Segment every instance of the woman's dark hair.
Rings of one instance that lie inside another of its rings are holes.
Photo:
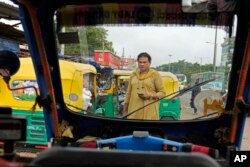
[[[149,59],[148,60],[151,64],[151,57],[148,53],[144,52],[141,53],[137,56],[137,60],[138,62],[141,57],[145,57]]]

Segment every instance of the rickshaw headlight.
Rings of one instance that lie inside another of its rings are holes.
[[[77,101],[78,99],[78,95],[74,93],[70,93],[69,95],[69,99],[72,101]]]

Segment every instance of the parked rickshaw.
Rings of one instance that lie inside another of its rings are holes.
[[[178,93],[179,89],[179,85],[177,77],[172,73],[168,72],[161,72],[163,71],[159,72],[163,82],[164,87],[166,94],[165,98],[164,98],[160,100],[159,111],[160,119],[163,120],[178,120],[180,117],[180,109],[181,109],[180,105],[180,101],[179,97],[178,97],[171,99],[175,94],[174,94],[176,91],[176,95]],[[132,71],[130,70],[114,70],[114,76],[118,82],[118,87],[125,87],[125,90],[128,83],[129,77],[132,73]]]
[[[180,97],[176,96],[177,97],[173,97],[179,93],[179,82],[177,77],[173,73],[167,72],[159,72],[163,82],[164,87],[166,94],[166,98],[161,99],[160,102],[159,111],[160,119],[165,120],[176,120],[180,119],[181,113],[181,108]]]
[[[0,96],[1,99],[0,106],[11,106],[13,110],[12,114],[17,116],[21,115],[27,117],[27,142],[43,144],[47,144],[47,140],[45,124],[43,112],[42,108],[37,105],[34,106],[37,95],[39,91],[38,85],[36,81],[36,77],[33,65],[31,58],[20,58],[20,69],[16,74],[11,77],[10,83],[10,87],[16,90],[10,91],[2,77],[0,79],[0,83],[1,87]],[[25,89],[20,89],[24,87],[29,87]]]
[[[44,117],[43,108],[39,106],[36,102],[38,95],[40,94],[32,61],[30,57],[26,58],[20,58],[20,69],[16,74],[12,76],[10,82],[9,80],[11,90],[9,90],[6,84],[2,78],[0,78],[0,97],[1,99],[0,106],[10,106],[13,108],[13,112],[12,112],[14,116],[25,116],[27,119],[27,142],[24,144],[30,147],[36,147],[40,144],[47,144],[48,142],[46,132],[45,122]],[[59,64],[61,71],[61,77],[63,97],[68,108],[75,112],[83,112],[88,109],[83,107],[85,106],[83,96],[83,91],[84,81],[86,86],[90,87],[91,86],[90,90],[92,94],[90,101],[94,101],[96,97],[96,69],[92,65],[72,62],[64,60],[60,60]]]
[[[99,98],[102,98],[107,97],[103,101],[102,110],[97,108],[94,112],[102,115],[108,117],[121,117],[122,115],[123,102],[125,98],[126,92],[126,88],[128,84],[129,78],[132,73],[132,70],[118,70],[114,69],[112,77],[106,82],[106,86],[107,87],[102,90],[102,94],[98,94]],[[166,97],[160,100],[159,109],[159,111],[160,119],[165,120],[176,120],[180,119],[180,114],[181,114],[180,110],[181,108],[180,103],[180,99],[179,97],[171,98],[179,92],[179,83],[177,78],[173,73],[167,72],[159,72],[163,82],[164,88],[166,93]]]

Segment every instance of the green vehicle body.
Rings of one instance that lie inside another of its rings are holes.
[[[100,114],[106,117],[117,117],[115,116],[121,117],[122,115],[122,105],[119,101],[119,90],[121,83],[128,79],[130,74],[131,74],[131,71],[121,70],[114,70],[114,73],[110,83],[112,83],[113,84],[105,87],[108,89],[103,90],[105,95],[101,95],[106,97],[103,103],[99,109],[98,108],[96,104],[95,106],[95,113]],[[173,98],[175,99],[171,99],[172,96],[167,96],[175,92],[179,92],[179,83],[177,78],[174,74],[167,72],[159,72],[162,77],[163,82],[167,97],[160,100],[159,109],[159,113],[160,119],[165,120],[163,119],[172,120],[176,120],[180,119],[181,111],[180,102],[180,98],[178,97]],[[122,82],[121,80],[122,77]]]
[[[47,138],[45,125],[44,116],[42,111],[37,111],[33,113],[30,111],[26,110],[22,110],[14,109],[12,113],[13,116],[25,116],[27,119],[27,130],[26,139],[29,143],[38,144],[47,144]]]
[[[179,96],[178,98],[172,100],[168,99],[163,99],[160,101],[159,110],[160,119],[165,120],[179,120],[180,118],[181,113],[180,106],[181,104]]]
[[[38,107],[38,104],[32,112],[32,106],[34,105],[36,96],[33,88],[24,88],[28,86],[33,86],[39,92],[38,86],[36,87],[37,83],[33,66],[31,59],[27,58],[21,58],[21,66],[19,70],[16,74],[12,76],[10,83],[12,89],[21,88],[17,90],[9,90],[6,84],[2,78],[0,78],[0,96],[2,100],[0,106],[4,106],[9,105],[13,107],[12,114],[14,116],[25,116],[27,121],[26,132],[26,141],[19,142],[19,144],[23,143],[24,144],[21,146],[30,145],[27,147],[31,147],[39,145],[47,145],[48,143],[46,130],[43,109]],[[60,61],[64,68],[67,67],[72,67],[73,72],[71,72],[72,76],[67,76],[66,73],[62,75],[62,82],[64,87],[64,93],[70,95],[73,91],[73,93],[81,95],[82,88],[80,86],[83,82],[83,75],[95,75],[94,67],[89,65],[75,64],[70,63],[66,61]],[[77,101],[70,100],[65,97],[65,101],[72,105],[76,106],[76,108],[80,108],[83,105],[82,98],[80,95]],[[79,109],[71,108],[76,112],[80,112]],[[95,82],[90,84],[95,85]]]

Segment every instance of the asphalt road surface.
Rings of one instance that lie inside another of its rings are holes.
[[[187,92],[189,93],[186,93],[181,96],[180,95],[181,105],[181,115],[180,119],[183,120],[188,120],[193,119],[204,116],[203,112],[202,112],[198,110],[197,114],[194,114],[194,109],[190,107],[190,104],[191,92]],[[211,116],[217,116],[217,114],[213,115]]]
[[[247,117],[245,126],[242,140],[241,150],[250,151],[250,117]]]
[[[194,114],[194,110],[190,107],[189,101],[190,103],[191,92],[188,92],[180,97],[182,106],[180,107],[182,108],[181,113],[181,118],[179,119],[184,120],[195,119],[195,118],[203,116],[203,112],[199,111],[198,112],[197,114]],[[250,151],[250,117],[247,117],[243,135],[242,140],[241,150],[246,150]],[[218,115],[213,115],[216,116]]]

